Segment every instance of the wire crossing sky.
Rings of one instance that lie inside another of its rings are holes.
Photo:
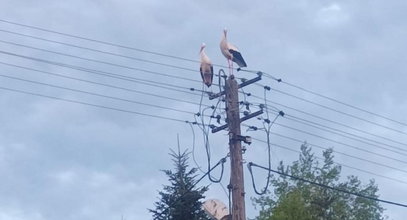
[[[342,178],[355,174],[365,183],[374,178],[379,187],[380,199],[405,204],[407,124],[403,113],[407,111],[404,91],[406,82],[404,54],[407,48],[405,26],[407,4],[402,1],[381,2],[376,0],[367,5],[357,2],[250,2],[237,1],[230,3],[182,1],[175,4],[151,1],[94,2],[84,1],[57,2],[45,0],[21,3],[7,0],[1,4],[5,13],[0,20],[0,103],[2,107],[0,139],[0,175],[11,177],[0,184],[0,212],[0,217],[6,219],[73,219],[77,220],[102,218],[152,219],[147,209],[152,208],[159,189],[166,180],[160,170],[169,168],[172,164],[167,154],[177,143],[175,137],[179,134],[181,147],[192,151],[194,161],[190,165],[210,174],[198,184],[211,185],[206,197],[219,199],[228,205],[229,164],[225,164],[223,175],[219,175],[220,170],[209,173],[208,169],[227,154],[227,130],[212,134],[211,129],[227,124],[223,99],[208,100],[209,96],[222,90],[224,85],[221,69],[227,67],[227,62],[219,51],[219,44],[223,28],[228,28],[228,39],[238,46],[248,65],[248,69],[233,70],[240,83],[254,78],[260,70],[263,74],[258,86],[247,86],[239,92],[241,117],[262,109],[265,113],[247,122],[242,132],[253,137],[254,143],[245,147],[244,159],[273,170],[281,160],[286,164],[297,159],[299,146],[306,141],[318,157],[324,149],[333,148],[336,163],[342,167]],[[199,69],[199,48],[203,41],[207,45],[206,52],[214,64],[215,74],[212,87],[202,85]],[[245,171],[247,215],[252,218],[258,214],[249,200],[257,194],[250,186],[249,172]],[[395,220],[404,219],[405,208],[384,204],[386,215]],[[263,186],[269,172],[256,175],[256,185]],[[278,116],[281,110],[285,116]]]

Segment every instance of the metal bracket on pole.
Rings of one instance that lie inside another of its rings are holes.
[[[246,86],[261,80],[262,74],[264,73],[260,72],[257,72],[258,77],[248,80],[247,80],[238,85],[238,88],[242,88]],[[226,94],[226,91],[224,91],[214,94],[209,94],[209,99],[212,100]]]
[[[240,119],[240,122],[242,122],[252,118],[260,115],[263,114],[263,110],[259,110],[259,111],[253,113],[245,116]],[[215,133],[222,130],[226,129],[228,126],[228,124],[223,125],[218,127],[214,127],[216,128],[212,129],[212,133]]]

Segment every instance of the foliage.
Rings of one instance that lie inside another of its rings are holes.
[[[148,210],[153,214],[153,219],[158,220],[205,220],[209,219],[202,208],[202,203],[200,200],[204,198],[204,193],[209,189],[206,187],[202,187],[198,188],[194,186],[196,182],[195,180],[197,169],[193,168],[188,170],[189,165],[188,164],[189,154],[186,150],[181,154],[179,150],[176,154],[172,149],[170,154],[175,168],[174,171],[168,170],[162,170],[168,177],[170,184],[162,186],[164,190],[159,192],[159,201],[154,203],[155,207],[154,211],[153,209]]]
[[[260,213],[256,220],[295,220],[293,219],[314,220],[380,220],[384,219],[383,214],[383,209],[378,202],[314,185],[305,182],[293,180],[291,178],[283,176],[274,176],[271,182],[273,193],[270,192],[266,195],[253,199],[255,206],[260,208]],[[378,187],[372,179],[367,185],[362,185],[361,181],[355,176],[350,176],[343,182],[340,181],[340,177],[341,167],[333,162],[333,150],[329,149],[323,152],[323,163],[319,163],[313,153],[311,153],[311,149],[306,143],[301,146],[301,153],[299,159],[290,166],[284,166],[281,161],[278,170],[281,172],[322,184],[356,193],[360,193],[367,196],[377,198]]]

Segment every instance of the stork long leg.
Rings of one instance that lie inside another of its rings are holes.
[[[232,73],[231,69],[231,65],[232,61],[229,59],[227,59],[228,61],[229,75],[229,77]]]
[[[233,61],[231,61],[231,75],[233,75]]]

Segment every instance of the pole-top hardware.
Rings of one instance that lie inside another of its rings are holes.
[[[250,145],[252,142],[252,138],[249,136],[247,136],[237,135],[236,138],[238,141],[243,141],[245,143]]]
[[[279,115],[283,117],[284,117],[285,113],[283,111],[279,111]]]

